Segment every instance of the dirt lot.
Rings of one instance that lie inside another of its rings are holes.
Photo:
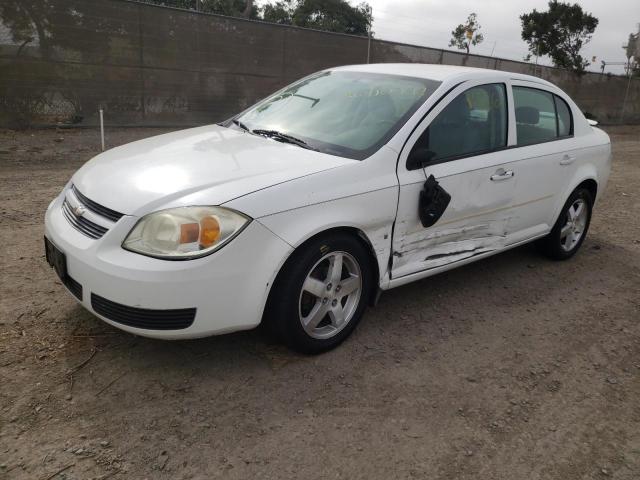
[[[43,259],[43,211],[74,171],[98,151],[99,139],[95,131],[0,131],[0,478],[23,479],[148,478],[282,478],[559,479],[640,479],[640,127],[610,128],[615,152],[613,173],[606,194],[596,210],[591,232],[579,255],[564,264],[547,261],[528,246],[384,294],[377,308],[371,309],[353,336],[337,350],[317,357],[300,356],[270,342],[257,331],[193,341],[163,342],[135,337],[109,327],[79,307],[63,289]],[[111,146],[154,134],[160,130],[131,129],[107,133]]]

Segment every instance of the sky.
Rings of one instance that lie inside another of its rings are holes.
[[[482,44],[472,48],[471,52],[522,61],[527,52],[527,45],[521,38],[521,27],[519,15],[534,10],[548,10],[548,0],[367,0],[372,7],[374,19],[373,29],[376,38],[437,48],[448,48],[451,32],[458,24],[463,23],[471,12],[477,13],[485,39]],[[583,50],[583,55],[591,61],[591,56],[597,56],[596,63],[587,69],[599,71],[601,60],[622,62],[627,59],[622,45],[626,44],[630,33],[637,31],[640,20],[640,0],[576,0],[584,9],[600,20],[590,43]],[[623,66],[610,66],[604,71],[623,74]],[[540,60],[541,64],[551,64],[549,58]],[[351,5],[357,5],[361,0],[350,0]],[[264,0],[256,3],[264,4]]]
[[[374,20],[373,29],[377,38],[447,49],[451,31],[457,25],[464,22],[469,13],[476,12],[485,38],[482,44],[472,48],[472,52],[517,60],[522,60],[527,53],[527,45],[520,37],[521,29],[519,15],[534,10],[548,10],[548,0],[479,0],[475,2],[465,0],[367,0],[373,9]],[[588,69],[599,69],[601,60],[622,62],[626,60],[625,52],[621,45],[626,45],[629,33],[636,32],[640,21],[640,0],[577,0],[583,9],[600,20],[590,43],[584,49],[584,55],[590,60],[592,56],[597,56],[596,63]],[[619,73],[623,72],[623,66],[613,67],[604,70]],[[549,59],[543,59],[541,63],[550,64]]]

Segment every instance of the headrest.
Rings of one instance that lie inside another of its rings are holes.
[[[523,106],[525,107],[518,107],[515,112],[516,116],[516,121],[517,123],[533,125],[537,125],[539,122],[540,113],[539,110],[533,107]]]
[[[466,122],[469,118],[470,112],[465,96],[458,96],[448,105],[445,108],[440,115],[439,121],[443,123],[453,123],[458,124],[462,122]]]

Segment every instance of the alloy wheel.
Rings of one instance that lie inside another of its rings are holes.
[[[308,335],[317,339],[328,339],[339,333],[350,321],[356,312],[362,293],[362,276],[360,266],[353,256],[346,252],[336,251],[324,255],[310,270],[303,284],[299,299],[299,318],[303,328]]]
[[[565,224],[560,231],[560,241],[561,247],[565,252],[569,252],[578,244],[584,233],[587,222],[588,214],[588,207],[584,199],[578,197],[569,207],[566,213],[566,220]]]

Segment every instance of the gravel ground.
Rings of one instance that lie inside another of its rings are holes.
[[[377,307],[370,310],[353,336],[335,351],[316,357],[300,356],[271,343],[256,331],[193,341],[165,342],[138,338],[107,326],[79,307],[63,289],[44,260],[42,243],[44,210],[74,171],[98,151],[99,134],[88,130],[0,132],[0,315],[0,478],[22,479],[153,478],[318,478],[523,479],[640,479],[640,127],[610,128],[615,154],[609,188],[596,210],[590,234],[577,257],[561,264],[544,259],[530,245],[385,293]],[[111,146],[163,132],[152,128],[108,131]]]

